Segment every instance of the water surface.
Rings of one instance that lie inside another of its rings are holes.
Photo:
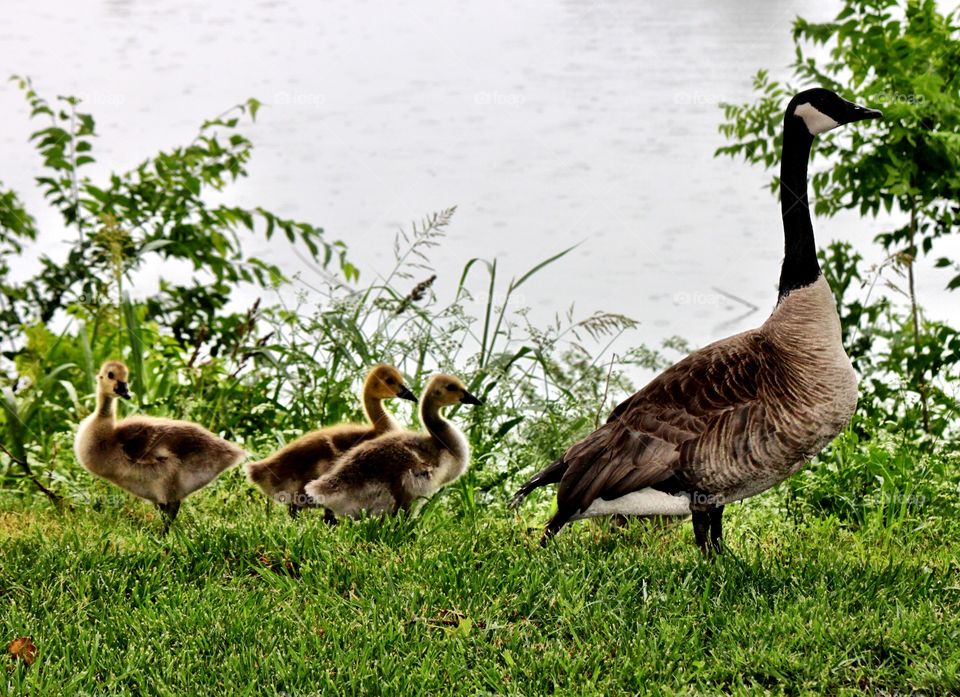
[[[697,345],[761,322],[773,304],[782,250],[778,203],[765,187],[767,175],[742,163],[712,158],[720,141],[718,102],[749,100],[751,75],[762,66],[784,75],[792,56],[790,21],[799,11],[812,20],[830,19],[836,3],[684,0],[668,4],[616,0],[446,2],[439,0],[333,3],[115,0],[97,3],[34,1],[12,3],[0,39],[0,64],[9,72],[31,75],[42,94],[81,94],[98,120],[97,174],[133,166],[154,151],[190,141],[201,121],[252,95],[267,104],[249,133],[256,143],[250,178],[229,190],[229,200],[322,225],[332,237],[343,239],[367,277],[390,270],[394,231],[425,214],[455,204],[459,207],[447,240],[434,256],[442,290],[454,285],[464,262],[472,256],[499,257],[504,275],[520,272],[554,251],[579,243],[576,251],[524,288],[521,300],[542,318],[575,303],[578,312],[617,310],[643,322],[627,344],[681,334]],[[21,96],[11,83],[0,90],[0,105],[6,126],[0,138],[0,180],[21,191],[43,227],[43,250],[66,235],[31,183],[39,164],[26,139],[32,128]],[[845,215],[815,223],[821,244],[838,237],[865,248],[883,223]],[[920,291],[935,316],[949,315],[954,300],[941,291],[946,274],[921,273]],[[292,272],[306,267],[284,246],[259,244],[255,251]],[[741,320],[745,306],[724,296],[729,292],[760,309]]]

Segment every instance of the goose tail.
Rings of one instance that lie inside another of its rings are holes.
[[[523,501],[530,493],[536,489],[550,484],[554,484],[559,482],[566,471],[568,465],[561,457],[547,466],[524,484],[520,488],[511,500],[510,504],[511,508],[516,509],[521,505]]]

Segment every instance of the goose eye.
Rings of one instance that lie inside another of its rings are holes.
[[[107,375],[108,379],[114,379],[114,373],[111,371],[109,371]]]
[[[391,377],[386,380],[386,384],[391,385],[395,385],[396,383],[395,379]]]
[[[451,385],[447,385],[446,390],[452,392],[457,391],[457,386],[455,385],[449,384]]]

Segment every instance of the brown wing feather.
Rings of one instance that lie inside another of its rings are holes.
[[[164,463],[170,458],[176,460],[178,465],[190,467],[195,464],[205,468],[215,468],[220,465],[226,466],[237,461],[243,454],[242,449],[211,433],[199,425],[188,422],[142,417],[130,417],[119,422],[112,433],[133,465],[149,466]]]
[[[374,478],[389,483],[398,482],[405,472],[424,468],[426,463],[437,459],[439,455],[438,450],[428,434],[401,433],[394,435],[387,435],[360,445],[338,461],[334,470],[344,481],[349,481],[350,485],[359,485]]]
[[[371,426],[355,424],[342,424],[306,434],[262,460],[248,465],[248,472],[252,481],[267,488],[271,491],[279,486],[288,489],[302,489],[307,482],[316,479],[329,470],[339,456],[375,436],[376,432]]]
[[[403,484],[403,476],[408,472],[429,474],[431,461],[435,461],[439,454],[430,436],[425,434],[402,433],[394,435],[387,435],[361,444],[353,449],[337,462],[333,469],[307,487],[311,494],[323,496],[346,491],[360,491],[373,481],[382,482],[389,490],[397,507],[403,508],[410,504],[411,499]]]
[[[151,453],[163,438],[167,429],[158,423],[152,423],[143,419],[129,418],[119,422],[114,431],[114,436],[121,446],[124,453],[133,464],[147,464]]]
[[[561,510],[583,511],[598,497],[609,500],[664,481],[673,476],[684,478],[697,473],[685,471],[698,453],[697,443],[704,434],[714,428],[718,416],[735,411],[734,420],[750,419],[750,410],[758,405],[763,387],[764,372],[772,363],[772,347],[758,331],[751,331],[717,342],[691,354],[659,375],[644,388],[616,407],[605,425],[568,449],[563,458],[568,467],[558,487],[558,505]]]

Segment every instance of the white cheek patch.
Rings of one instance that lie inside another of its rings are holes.
[[[802,118],[809,132],[813,135],[817,135],[833,129],[840,125],[837,121],[824,114],[808,103],[803,103],[795,108],[794,113]]]

